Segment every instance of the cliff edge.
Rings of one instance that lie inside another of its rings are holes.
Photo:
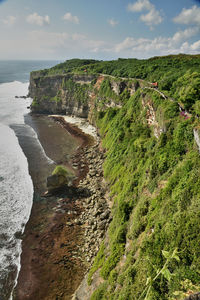
[[[199,232],[200,202],[200,166],[199,151],[200,79],[198,71],[200,64],[200,57],[179,55],[140,61],[120,59],[117,61],[92,63],[78,69],[72,74],[61,74],[61,68],[65,68],[68,62],[59,67],[60,74],[32,76],[30,84],[30,95],[33,99],[32,112],[72,114],[86,118],[97,127],[101,138],[100,146],[106,154],[103,166],[103,173],[109,192],[105,195],[111,211],[111,221],[89,271],[73,299],[86,299],[99,300],[103,299],[130,300],[146,299],[159,300],[181,300],[200,291],[200,252],[199,248],[200,238]],[[152,84],[155,80],[158,84],[155,88]]]

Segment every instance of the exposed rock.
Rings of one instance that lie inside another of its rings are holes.
[[[60,189],[61,188],[62,188],[68,184],[68,181],[65,176],[55,174],[53,175],[52,175],[48,177],[47,178],[47,187],[49,192]]]
[[[80,86],[83,84],[89,84],[92,80],[96,78],[96,75],[87,75],[89,74],[79,75],[68,74],[60,75],[44,76],[39,72],[33,72],[30,77],[29,94],[30,97],[33,98],[33,102],[31,106],[31,111],[38,113],[59,114],[63,114],[74,115],[80,117],[87,118],[89,111],[89,101],[80,101],[74,94],[73,90],[66,88],[65,85],[66,82],[71,80],[72,84],[79,84]],[[88,97],[89,100],[89,94]]]
[[[192,294],[184,299],[185,300],[200,300],[200,292],[198,293]]]
[[[198,147],[200,153],[200,140],[199,133],[197,129],[193,129],[194,137],[195,140]]]
[[[106,210],[100,217],[101,220],[108,219],[110,215],[110,211],[108,210]]]
[[[105,229],[106,225],[107,225],[107,221],[106,220],[104,220],[100,222],[99,223],[98,225],[99,229]]]
[[[84,234],[85,238],[81,249],[79,249],[81,256],[87,267],[88,270],[93,262],[94,258],[98,251],[105,234],[105,230],[108,226],[111,220],[109,207],[105,198],[106,189],[106,185],[103,176],[102,165],[104,156],[99,149],[99,142],[96,140],[96,144],[92,147],[88,149],[82,154],[81,159],[82,160],[89,163],[89,170],[86,177],[79,182],[79,192],[84,191],[85,195],[85,198],[81,198],[82,204],[84,209],[80,215],[74,220],[74,224],[82,226],[85,230]],[[84,162],[80,162],[76,157],[73,157],[73,163],[75,164],[79,161],[78,165],[80,169]],[[89,191],[86,194],[85,190]],[[70,223],[65,225],[70,226]]]

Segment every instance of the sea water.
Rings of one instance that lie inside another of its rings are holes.
[[[33,184],[29,172],[28,162],[19,142],[30,144],[30,140],[35,148],[37,153],[44,156],[44,162],[46,158],[47,163],[53,163],[46,155],[38,139],[36,134],[32,128],[24,122],[24,118],[28,113],[31,99],[14,98],[17,96],[26,96],[28,93],[28,88],[29,72],[33,70],[46,68],[55,65],[57,62],[41,61],[0,61],[0,300],[12,299],[12,292],[15,286],[20,267],[21,239],[25,225],[29,218],[31,210],[33,198]]]

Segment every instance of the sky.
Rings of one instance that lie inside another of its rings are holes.
[[[64,60],[72,58],[90,58],[106,60],[121,58],[138,58],[142,59],[156,56],[181,53],[194,54],[200,53],[200,0],[87,0],[0,0],[0,59],[31,59]]]

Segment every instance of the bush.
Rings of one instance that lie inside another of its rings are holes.
[[[63,176],[67,178],[73,178],[74,176],[67,168],[61,165],[57,165],[59,166],[56,166],[52,173],[52,175],[58,175]]]

